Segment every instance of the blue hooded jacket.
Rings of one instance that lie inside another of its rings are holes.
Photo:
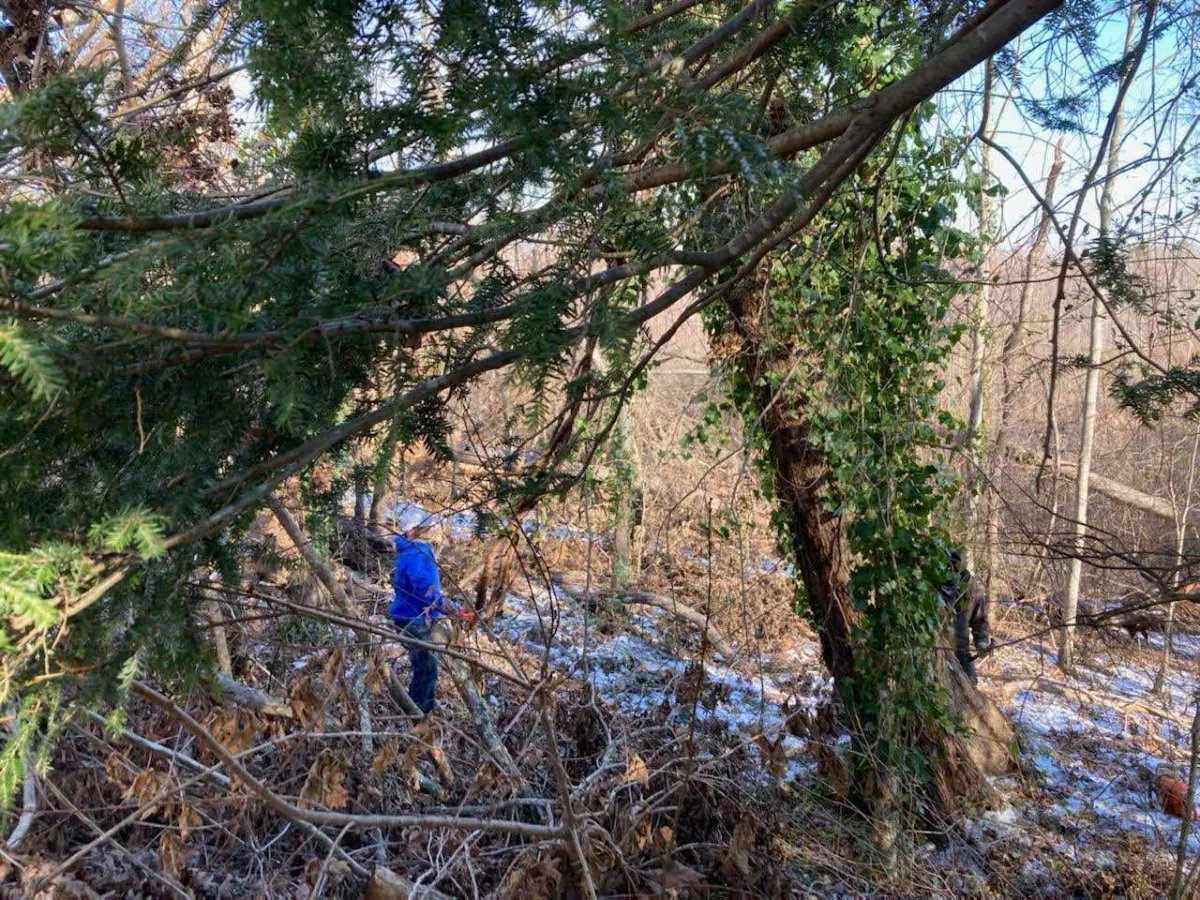
[[[439,574],[432,549],[428,543],[397,536],[394,540],[396,556],[392,579],[394,598],[388,609],[389,615],[394,619],[407,620],[425,617],[432,619],[445,615],[450,609],[441,588]]]

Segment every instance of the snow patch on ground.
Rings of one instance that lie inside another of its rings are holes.
[[[1052,641],[1029,641],[1002,649],[982,667],[982,689],[996,697],[1021,732],[1025,759],[1037,777],[1038,789],[1031,798],[1015,778],[998,783],[1014,804],[1000,812],[984,814],[972,829],[978,840],[1027,840],[1051,819],[1061,831],[1061,856],[1088,865],[1113,865],[1112,850],[1130,833],[1146,837],[1160,852],[1173,853],[1181,822],[1164,814],[1148,793],[1155,768],[1164,760],[1180,764],[1188,755],[1187,721],[1194,714],[1197,680],[1193,660],[1200,659],[1200,636],[1181,634],[1172,638],[1173,661],[1166,684],[1170,714],[1157,717],[1143,708],[1161,708],[1163,700],[1152,693],[1164,637],[1151,634],[1148,647],[1096,649],[1072,679],[1057,671]],[[690,661],[696,657],[696,633],[663,611],[639,606],[593,614],[583,602],[556,590],[506,597],[506,613],[493,623],[494,634],[561,674],[592,685],[598,696],[631,718],[661,715],[670,723],[687,725],[694,711],[696,726],[724,732],[730,745],[750,741],[755,730],[772,740],[782,736],[786,779],[812,772],[815,765],[802,740],[785,733],[788,711],[813,710],[830,696],[832,685],[821,665],[816,644],[801,642],[772,659],[709,660],[697,702],[679,699]],[[461,512],[432,517],[457,539],[472,536],[478,525],[473,512]],[[391,510],[390,521],[407,528],[430,517],[419,504],[400,503]],[[571,528],[533,523],[527,526],[553,536],[601,541],[600,537]],[[768,558],[756,562],[759,571],[791,575],[791,567]],[[1025,864],[1028,878],[1051,877],[1034,857]],[[1200,834],[1192,833],[1191,852],[1200,852]]]
[[[694,712],[696,725],[726,733],[733,743],[750,741],[756,731],[773,741],[783,735],[781,747],[788,758],[783,778],[793,778],[814,767],[814,761],[804,753],[805,741],[783,733],[789,713],[801,709],[812,712],[829,697],[833,683],[820,672],[815,652],[807,660],[807,672],[795,669],[786,681],[766,673],[754,660],[712,661],[705,666],[703,683],[696,702],[680,698],[684,680],[696,676],[689,672],[689,661],[696,653],[671,636],[679,627],[668,613],[651,608],[622,610],[618,633],[608,635],[601,630],[598,616],[589,615],[582,602],[564,594],[539,591],[534,597],[511,594],[506,598],[506,613],[493,624],[496,635],[523,646],[530,654],[546,660],[552,669],[592,686],[596,693],[631,718],[662,713],[673,724],[688,724]]]
[[[1162,709],[1163,700],[1152,693],[1156,668],[1145,655],[1119,659],[1107,652],[1097,652],[1070,680],[1044,663],[1034,646],[1010,648],[985,674],[981,687],[989,693],[988,675],[1011,680],[1022,667],[1030,679],[1002,707],[1020,729],[1026,750],[1025,758],[1039,777],[1042,796],[1017,802],[1017,812],[1027,821],[1050,816],[1071,836],[1070,854],[1086,851],[1088,860],[1095,865],[1105,845],[1120,844],[1122,833],[1138,833],[1166,854],[1174,851],[1182,822],[1165,814],[1150,793],[1154,771],[1161,762],[1187,760],[1189,745],[1178,720],[1193,715],[1197,678],[1192,670],[1176,665],[1169,676],[1170,712]],[[1200,852],[1200,834],[1190,836],[1191,852]],[[1018,822],[1001,822],[1002,830],[1020,831]]]

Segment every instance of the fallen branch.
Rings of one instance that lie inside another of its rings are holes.
[[[1089,487],[1096,492],[1124,506],[1172,523],[1176,521],[1178,511],[1174,503],[1166,499],[1149,494],[1131,486],[1095,473],[1089,473]],[[1028,453],[1013,449],[1007,454],[1019,464],[1028,467],[1036,467],[1040,464],[1032,460]],[[1076,464],[1061,459],[1058,464],[1060,474],[1069,479],[1076,479],[1078,472]]]
[[[135,733],[123,727],[118,734],[121,739],[160,758],[171,761],[196,774],[200,774],[227,790],[231,784],[230,779],[213,768],[207,767],[194,759]],[[100,726],[106,726],[105,719],[91,710],[83,709],[82,714]]]
[[[239,705],[246,707],[266,716],[288,719],[294,719],[294,713],[287,701],[277,698],[218,672],[215,680],[221,691],[228,699]]]
[[[6,842],[9,850],[16,851],[27,835],[31,827],[36,814],[37,807],[36,777],[28,752],[22,756],[23,780],[23,809],[17,823]]]
[[[598,895],[585,850],[579,835],[579,823],[574,808],[570,784],[557,747],[557,739],[546,703],[542,702],[541,717],[547,741],[547,750],[554,772],[563,805],[563,826],[568,836],[568,845],[579,869],[581,883],[585,897],[589,900],[596,900]]]
[[[662,598],[643,592],[633,592],[618,595],[616,599],[623,603],[634,605],[647,605],[669,613],[705,634],[710,645],[717,653],[728,661],[733,659],[735,651],[706,617],[690,607],[675,600]]]
[[[364,828],[447,828],[504,833],[544,839],[560,839],[565,836],[562,827],[537,825],[521,822],[452,816],[416,815],[354,814],[300,808],[281,797],[248,771],[236,757],[202,725],[174,702],[141,682],[135,680],[131,687],[133,693],[180,723],[221,761],[232,775],[243,782],[260,797],[270,809],[289,821],[317,826]]]
[[[518,767],[502,741],[487,706],[462,663],[452,657],[443,657],[443,664],[448,671],[465,704],[485,749],[496,765],[514,784],[522,794],[528,796],[528,785]]]

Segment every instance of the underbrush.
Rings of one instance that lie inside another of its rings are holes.
[[[1169,680],[1174,711],[1146,695],[1161,650],[1116,638],[1084,642],[1081,670],[1069,680],[1053,667],[1053,651],[1039,643],[1037,617],[1020,610],[998,616],[997,638],[1008,645],[981,666],[982,686],[1019,725],[1025,750],[1022,774],[995,782],[1000,807],[938,834],[917,834],[887,866],[826,766],[847,738],[830,725],[831,688],[811,632],[790,608],[792,584],[764,546],[710,544],[702,528],[682,528],[646,555],[638,590],[663,602],[649,605],[607,594],[604,543],[555,529],[572,523],[548,520],[523,549],[499,613],[472,632],[458,631],[444,661],[437,716],[414,725],[397,702],[395,684],[407,682],[407,658],[387,620],[387,554],[357,571],[335,564],[334,575],[355,606],[346,618],[270,530],[256,538],[271,545],[239,586],[225,589],[216,603],[232,666],[227,679],[178,699],[174,710],[131,698],[118,732],[85,715],[72,721],[36,790],[34,829],[6,864],[3,897],[44,896],[355,897],[386,868],[411,896],[578,897],[590,882],[597,896],[1161,896],[1170,884],[1177,824],[1144,800],[1145,775],[1159,759],[1182,760],[1197,655],[1184,640]],[[448,585],[466,578],[486,552],[486,540],[460,534],[440,553]],[[242,778],[209,742],[218,740],[245,770]]]

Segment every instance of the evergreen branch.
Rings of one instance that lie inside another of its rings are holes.
[[[783,159],[834,139],[843,134],[860,115],[894,118],[908,111],[992,55],[1019,34],[1062,4],[1062,0],[1010,0],[986,18],[974,23],[951,39],[941,51],[931,56],[905,77],[881,89],[866,99],[850,104],[815,121],[794,127],[771,139],[766,146],[772,157]],[[621,190],[635,192],[680,182],[696,176],[688,162],[682,161],[645,168],[628,174],[617,181]],[[727,157],[703,171],[704,176],[728,174],[736,170],[737,160]],[[593,193],[603,193],[597,187]]]
[[[570,127],[563,125],[544,134],[527,134],[450,161],[396,172],[365,180],[326,197],[310,197],[297,202],[295,208],[300,209],[324,203],[333,206],[362,196],[398,188],[411,188],[450,180],[505,159],[536,142],[559,136]],[[247,203],[235,204],[187,213],[153,216],[93,216],[80,219],[77,227],[86,230],[106,232],[147,232],[206,229],[230,222],[246,221],[285,209],[290,195],[285,194]]]
[[[15,300],[0,299],[0,311],[22,318],[66,322],[135,333],[180,343],[232,351],[281,346],[297,341],[376,333],[406,335],[423,334],[501,322],[512,317],[519,309],[515,303],[475,312],[453,314],[438,318],[394,318],[373,320],[357,316],[335,319],[298,331],[275,329],[261,332],[237,333],[210,333],[159,325],[125,317],[87,313],[28,304]]]
[[[48,350],[27,335],[17,323],[10,321],[0,324],[0,363],[12,377],[24,385],[36,400],[50,401],[65,385],[65,378]]]

